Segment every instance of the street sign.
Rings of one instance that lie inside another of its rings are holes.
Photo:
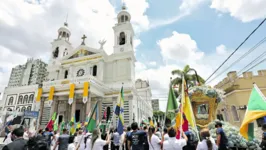
[[[39,112],[37,111],[25,111],[24,113],[24,117],[34,118],[38,118]]]

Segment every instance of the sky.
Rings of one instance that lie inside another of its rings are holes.
[[[160,102],[160,109],[165,111],[170,79],[172,70],[181,69],[188,64],[192,68],[196,69],[199,75],[206,79],[230,54],[266,16],[266,0],[166,0],[124,0],[127,10],[131,15],[131,21],[135,30],[134,47],[137,62],[135,63],[136,77],[149,81],[152,90],[153,98],[159,98]],[[26,62],[27,58],[39,58],[47,62],[52,51],[51,47],[51,43],[57,36],[57,31],[67,19],[71,33],[70,41],[75,48],[80,44],[82,35],[87,34],[86,44],[95,48],[99,47],[98,41],[102,39],[108,40],[104,47],[105,51],[110,55],[113,51],[113,45],[114,37],[112,28],[116,22],[117,13],[121,10],[122,0],[80,0],[76,1],[70,0],[4,0],[0,6],[0,91],[2,92],[7,85],[12,67]],[[221,74],[208,84],[213,86],[226,77],[226,73],[230,71],[239,71],[253,59],[260,55],[265,51],[266,46],[264,43],[256,49],[241,61],[227,70],[225,69],[258,42],[265,37],[266,22],[252,36],[222,68],[214,75]],[[252,69],[256,75],[256,70],[262,69],[266,69],[265,62]]]

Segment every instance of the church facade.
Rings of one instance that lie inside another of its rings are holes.
[[[120,91],[123,86],[124,93],[124,121],[125,125],[129,125],[134,121],[140,121],[152,116],[151,91],[148,81],[135,80],[135,65],[136,59],[134,53],[133,45],[134,31],[130,22],[131,17],[124,7],[117,16],[117,24],[113,27],[115,39],[114,42],[114,51],[111,55],[107,55],[103,47],[106,41],[98,41],[101,46],[99,49],[90,47],[86,45],[86,36],[83,34],[81,44],[77,47],[73,47],[70,41],[71,31],[66,23],[58,29],[58,34],[56,39],[52,42],[52,46],[50,54],[50,59],[46,68],[47,72],[46,79],[40,84],[18,87],[7,87],[4,93],[5,107],[5,111],[9,111],[7,105],[11,95],[15,95],[14,102],[16,104],[19,97],[17,90],[11,90],[15,88],[28,89],[27,91],[34,95],[34,103],[31,110],[39,111],[39,115],[38,122],[42,127],[46,125],[53,113],[57,112],[59,118],[59,122],[63,121],[69,121],[74,116],[77,122],[83,122],[88,114],[89,115],[97,102],[97,115],[98,121],[102,120],[104,111],[107,107],[111,107],[111,118],[113,118],[113,125],[116,126],[116,117],[112,117],[113,111],[117,103]],[[16,111],[15,107],[12,111]]]

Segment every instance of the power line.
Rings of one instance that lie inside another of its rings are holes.
[[[205,80],[208,81],[222,66],[231,58],[232,54],[233,56],[235,52],[239,50],[238,49],[252,36],[250,35],[253,35],[256,31],[266,20],[266,17],[255,29],[251,32],[239,46],[232,52],[220,66]]]
[[[266,37],[265,37],[257,43],[250,49],[238,59],[235,61],[228,67],[222,71],[221,70],[220,74],[217,75],[209,81],[205,83],[209,83],[211,82],[215,79],[221,75],[229,69],[234,65],[244,58],[245,57],[255,50],[262,44],[265,42],[266,42]]]
[[[241,76],[241,74],[238,73],[242,73],[241,72],[240,70],[237,74],[239,74],[239,75],[236,76],[233,80],[229,80],[225,83],[218,87],[219,88],[221,88],[222,87],[230,82],[234,82],[234,80],[235,80]],[[265,61],[266,61],[266,58],[264,58],[264,59],[254,65],[247,70],[243,72],[247,72],[251,70],[252,69]],[[246,66],[243,68],[245,68],[251,64],[253,64],[251,63],[255,61],[254,60]],[[258,57],[255,59],[256,60]],[[243,70],[242,68],[241,70]]]

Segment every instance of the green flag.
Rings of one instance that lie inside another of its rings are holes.
[[[175,116],[176,110],[178,110],[178,106],[174,92],[172,87],[170,86],[168,98],[166,113],[167,116],[170,116],[169,120],[170,118],[171,120],[174,119]],[[170,115],[168,115],[169,113],[170,113]],[[171,114],[175,114],[173,115],[171,115]]]
[[[248,140],[253,140],[254,138],[254,121],[265,116],[266,116],[266,99],[265,97],[255,83],[254,86],[251,92],[245,115],[244,120],[243,118],[242,124],[240,128],[240,134],[245,138]]]
[[[60,125],[60,133],[61,135],[64,128],[65,128],[65,124],[64,120],[63,120]]]
[[[57,131],[58,129],[58,117],[57,117],[53,126],[53,131]]]
[[[89,119],[88,126],[87,124],[87,129],[90,133],[91,132],[96,128],[96,111],[98,102],[97,102],[94,107],[93,111]]]

